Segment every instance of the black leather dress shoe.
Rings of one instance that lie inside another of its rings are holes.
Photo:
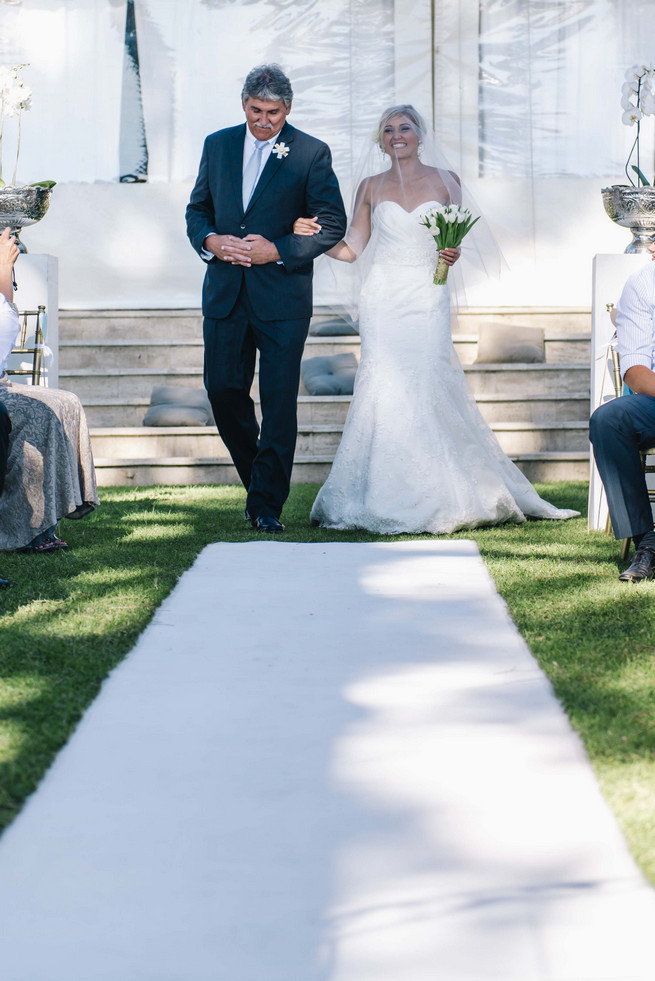
[[[638,549],[630,566],[619,575],[619,581],[635,583],[653,579],[655,575],[655,553],[649,549]]]
[[[0,589],[8,588],[11,584],[9,579],[0,578]]]
[[[253,528],[259,531],[270,534],[278,534],[285,531],[285,525],[276,518],[272,516],[260,516],[251,520]]]

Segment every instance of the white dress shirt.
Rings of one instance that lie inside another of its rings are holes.
[[[655,262],[651,262],[643,268],[632,274],[627,280],[618,303],[616,320],[617,346],[622,378],[628,369],[636,365],[643,365],[651,370],[655,370]]]
[[[14,305],[8,302],[3,294],[0,294],[0,376],[2,376],[6,370],[9,356],[15,344],[20,328],[20,322]]]
[[[244,146],[242,166],[242,175],[244,174],[249,161],[256,149],[257,141],[246,125],[246,133],[244,141]],[[268,144],[261,150],[261,159],[259,171],[254,186],[255,187],[271,154],[272,148],[279,136],[279,132],[265,142]],[[201,258],[208,262],[214,257],[212,253],[204,248],[201,253]],[[215,233],[220,235],[220,232]]]

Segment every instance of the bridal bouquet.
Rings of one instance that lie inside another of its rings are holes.
[[[470,211],[466,208],[456,205],[445,205],[437,204],[422,216],[420,221],[431,233],[439,250],[450,248],[458,248],[465,236],[479,219],[479,216],[473,219]],[[440,254],[433,280],[434,285],[442,285],[446,283],[449,267]]]

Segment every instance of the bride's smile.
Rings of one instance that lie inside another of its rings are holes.
[[[392,118],[384,128],[382,136],[383,148],[387,154],[397,157],[412,157],[418,154],[419,138],[415,128],[404,116],[399,115]]]

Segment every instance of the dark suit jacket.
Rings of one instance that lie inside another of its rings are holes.
[[[186,211],[187,233],[194,248],[201,255],[204,239],[212,232],[243,237],[251,233],[258,234],[275,243],[284,264],[269,263],[245,269],[213,258],[208,264],[203,287],[202,307],[205,317],[220,319],[229,316],[244,281],[255,313],[264,320],[299,319],[311,316],[313,260],[338,242],[345,233],[346,217],[328,146],[286,123],[275,141],[288,146],[289,154],[280,158],[272,151],[244,215],[242,203],[242,170],[246,124],[215,132],[206,138],[197,179]],[[317,216],[323,231],[311,237],[293,235],[292,230],[294,219]]]

